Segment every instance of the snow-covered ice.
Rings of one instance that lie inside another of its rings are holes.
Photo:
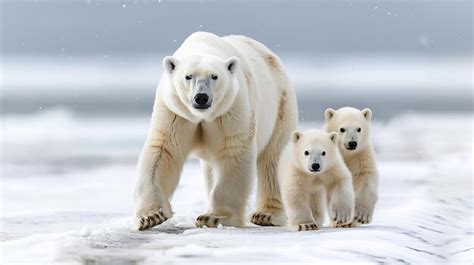
[[[198,163],[195,159],[188,160],[172,203],[175,213],[174,217],[162,225],[145,232],[133,232],[129,230],[132,210],[132,193],[136,160],[147,130],[149,119],[145,117],[111,118],[77,117],[63,110],[55,110],[32,116],[3,116],[1,135],[1,203],[0,264],[92,264],[225,263],[229,262],[255,264],[284,263],[331,264],[336,263],[391,264],[473,264],[473,250],[472,115],[407,114],[388,121],[374,121],[373,135],[380,175],[380,198],[372,224],[357,228],[340,229],[326,228],[310,232],[287,232],[285,228],[247,226],[243,228],[198,229],[194,225],[194,219],[206,210],[207,199]],[[322,125],[318,122],[302,124],[302,128]],[[253,195],[248,207],[250,213],[253,205]]]

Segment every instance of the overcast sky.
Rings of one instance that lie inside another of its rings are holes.
[[[164,0],[132,1],[4,1],[1,10],[1,49],[4,54],[19,53],[34,53],[59,54],[65,51],[72,53],[169,53],[176,49],[185,37],[196,30],[210,31],[221,35],[232,34],[242,34],[256,38],[278,52],[331,53],[373,53],[465,54],[472,54],[472,1],[292,1],[259,1],[251,3],[247,1],[171,1]]]

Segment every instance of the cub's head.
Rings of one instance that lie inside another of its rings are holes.
[[[181,110],[200,119],[206,119],[218,116],[218,111],[224,113],[232,104],[238,90],[238,85],[235,78],[237,72],[240,68],[240,60],[236,57],[231,57],[225,60],[211,56],[190,56],[182,58],[168,56],[163,59],[163,67],[169,80],[170,84],[166,89],[169,89],[167,97],[178,97],[174,104],[182,103],[180,107],[188,110]]]
[[[368,108],[361,110],[349,107],[344,107],[336,110],[328,108],[325,112],[326,127],[327,131],[334,131],[339,133],[339,145],[340,149],[343,154],[354,154],[363,149],[370,143],[369,135],[370,131],[370,123],[372,116],[372,111]]]
[[[338,140],[338,134],[335,132],[327,133],[321,130],[312,129],[304,132],[294,131],[291,136],[291,142],[294,160],[294,165],[307,174],[317,175],[332,167],[336,161],[340,158],[339,152],[337,144]]]

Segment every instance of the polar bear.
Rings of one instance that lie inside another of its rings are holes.
[[[342,225],[352,221],[354,213],[354,193],[352,183],[352,177],[341,156],[338,147],[338,136],[336,132],[327,133],[321,130],[314,129],[302,132],[296,131],[292,133],[290,142],[285,148],[280,158],[279,171],[280,185],[284,207],[288,218],[288,228],[293,231],[316,230],[320,228],[324,221],[326,201],[329,216],[335,224]]]
[[[296,126],[298,118],[296,98],[280,59],[264,45],[250,38],[242,36],[230,36],[220,37],[212,33],[196,32],[189,36],[173,55],[163,58],[164,72],[157,89],[150,129],[139,159],[135,195],[135,213],[133,227],[141,231],[160,224],[172,216],[170,201],[177,185],[185,161],[189,154],[195,154],[200,160],[203,173],[206,181],[209,200],[209,210],[196,219],[197,227],[215,227],[219,224],[239,227],[245,224],[245,210],[251,189],[252,177],[257,175],[257,199],[256,212],[250,217],[253,223],[259,225],[280,225],[285,221],[277,177],[277,163],[280,153]]]
[[[355,217],[353,221],[349,226],[356,226],[359,224],[367,224],[371,222],[375,205],[378,199],[377,188],[378,190],[378,174],[375,161],[373,146],[370,139],[370,124],[372,116],[372,111],[368,108],[360,110],[350,107],[346,107],[336,110],[329,108],[325,111],[325,119],[326,121],[325,128],[327,132],[334,131],[338,132],[340,136],[339,144],[339,148],[346,164],[350,170],[353,176],[353,182],[355,193]]]

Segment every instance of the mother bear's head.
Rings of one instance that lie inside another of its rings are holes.
[[[204,120],[209,121],[227,112],[233,103],[239,88],[236,75],[240,68],[240,60],[236,57],[231,57],[225,60],[218,57],[209,55],[203,56],[192,55],[183,57],[166,56],[163,60],[163,67],[165,71],[168,85],[161,88],[166,90],[165,100],[168,106],[178,114],[193,121]]]

